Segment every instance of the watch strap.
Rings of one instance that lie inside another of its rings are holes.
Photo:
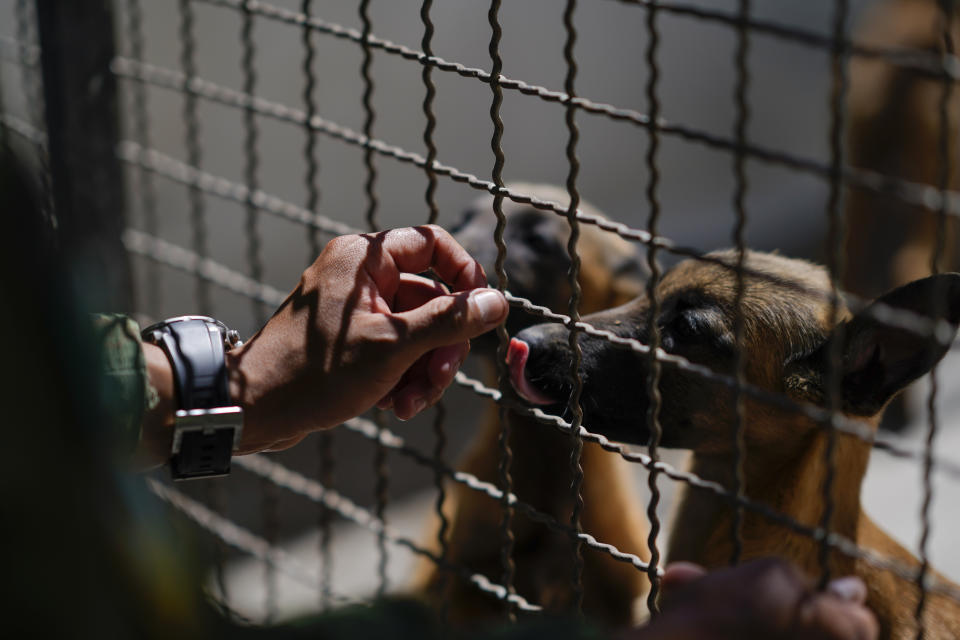
[[[179,408],[186,410],[211,408],[230,405],[225,356],[225,331],[213,320],[193,318],[167,324],[157,331],[158,344],[167,354],[174,369]]]

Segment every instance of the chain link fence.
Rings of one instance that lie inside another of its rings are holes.
[[[953,85],[960,75],[947,25],[952,23],[952,3],[942,3],[943,19],[929,26],[938,50],[868,43],[851,36],[851,14],[863,5],[840,0],[789,21],[745,0],[731,6],[648,0],[540,2],[535,8],[503,7],[495,0],[481,10],[426,1],[389,4],[360,0],[335,6],[310,1],[180,0],[57,3],[5,2],[13,27],[0,35],[3,139],[30,148],[51,196],[49,210],[81,260],[106,279],[102,304],[135,312],[144,320],[188,311],[220,317],[251,334],[286,297],[285,284],[320,252],[329,237],[427,221],[448,226],[471,193],[493,194],[497,284],[507,295],[513,311],[570,328],[573,392],[562,417],[517,404],[501,391],[507,383],[505,326],[498,330],[499,390],[475,373],[458,373],[458,387],[431,415],[410,425],[393,425],[385,414],[357,418],[286,453],[235,458],[236,473],[228,480],[173,487],[158,477],[148,480],[155,493],[217,539],[218,567],[210,594],[228,607],[264,623],[282,616],[281,580],[292,580],[312,593],[316,610],[356,602],[402,588],[391,581],[390,558],[399,547],[448,571],[450,580],[461,580],[507,604],[510,616],[541,611],[541,604],[515,591],[512,521],[516,513],[570,538],[570,580],[579,603],[584,549],[606,554],[648,575],[653,614],[662,573],[660,487],[671,482],[713,495],[736,507],[732,534],[736,562],[744,514],[755,514],[821,544],[820,576],[827,578],[832,551],[883,568],[920,589],[919,620],[927,592],[960,600],[960,589],[932,574],[928,562],[934,477],[960,479],[960,465],[936,452],[938,384],[931,385],[922,448],[838,412],[837,384],[828,394],[826,409],[751,385],[739,356],[731,376],[663,350],[656,322],[648,341],[629,340],[584,322],[581,318],[578,238],[584,224],[632,241],[645,253],[652,304],[665,265],[682,258],[719,263],[696,245],[734,244],[738,308],[745,292],[747,243],[784,245],[784,235],[749,236],[751,226],[789,225],[797,210],[821,216],[816,223],[797,223],[800,244],[787,248],[824,258],[831,274],[830,316],[840,314],[841,296],[853,310],[863,310],[869,301],[843,288],[845,237],[844,192],[867,192],[936,215],[942,237],[948,221],[960,214],[949,165]],[[846,158],[847,98],[852,60],[879,61],[899,71],[931,78],[942,88],[929,116],[939,125],[938,174],[934,183],[853,165]],[[832,530],[837,435],[861,439],[879,454],[908,461],[921,475],[920,570]],[[745,399],[803,415],[823,426],[828,436],[824,465],[828,469],[818,524],[801,523],[746,494],[743,474]],[[734,486],[705,479],[661,459],[658,380],[661,369],[677,369],[733,390],[737,398]],[[650,370],[646,422],[652,436],[645,454],[608,440],[583,423],[578,334],[586,334],[645,356]],[[503,261],[511,248],[504,240],[506,201],[530,206],[567,219],[570,298],[564,314],[513,294]],[[635,465],[649,486],[646,557],[620,550],[582,528],[583,442],[593,443]],[[508,411],[568,435],[573,452],[570,520],[560,521],[514,493],[511,470],[525,463],[510,448]],[[500,576],[479,573],[448,559],[446,493],[456,484],[489,497],[501,505],[502,566]],[[496,484],[457,469],[452,460],[485,402],[500,405],[499,478]],[[729,54],[721,94],[708,85],[702,94],[676,81],[676,34],[707,33],[703,44]],[[367,588],[340,588],[335,567],[356,558],[335,552],[335,529],[348,522],[372,535]],[[440,523],[435,543],[390,524],[392,499],[432,485],[432,510]],[[823,90],[809,97],[810,119],[770,108],[770,95],[794,82],[757,55],[783,46],[783,62]],[[260,608],[237,605],[236,583],[227,578],[245,556],[256,558],[263,570]],[[939,322],[883,305],[871,307],[878,320],[926,336],[936,335]],[[509,174],[564,181],[568,200],[548,201],[510,185]],[[316,567],[305,566],[283,543],[306,531],[314,532]],[[83,42],[105,43],[87,56],[77,56],[64,25],[85,15]],[[607,193],[616,215],[602,218],[580,208],[581,194]],[[784,191],[797,201],[772,223],[761,212]],[[705,207],[696,194],[677,195],[702,179],[707,199],[725,193],[724,205]],[[803,119],[796,139],[784,138],[777,117]],[[90,167],[93,177],[84,185],[70,181],[76,167]],[[741,313],[734,334],[742,354],[745,327]],[[469,54],[470,64],[441,56],[441,50]],[[552,122],[534,135],[530,114]],[[550,65],[514,61],[522,51]],[[942,243],[935,247],[932,264],[941,264]],[[708,91],[716,104],[695,104]]]

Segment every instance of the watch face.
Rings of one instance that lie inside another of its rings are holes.
[[[213,318],[207,316],[193,315],[182,316],[172,317],[155,323],[142,330],[142,334],[150,333],[165,328],[169,325],[175,323],[192,320],[198,320],[213,323],[227,331],[227,328],[225,324]]]
[[[159,344],[162,338],[162,332],[165,330],[169,331],[170,326],[177,323],[189,321],[200,321],[214,325],[223,332],[224,338],[224,343],[227,349],[242,345],[238,331],[228,329],[228,328],[223,322],[207,316],[191,315],[186,315],[169,318],[159,322],[150,325],[141,331],[141,338],[146,341],[152,344]]]

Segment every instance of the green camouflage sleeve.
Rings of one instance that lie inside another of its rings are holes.
[[[115,439],[117,451],[122,454],[131,455],[139,442],[141,424],[145,411],[156,406],[158,399],[156,390],[150,385],[143,354],[139,326],[127,316],[116,314],[98,314],[93,317],[103,370],[101,378],[101,393],[110,418],[109,429]]]

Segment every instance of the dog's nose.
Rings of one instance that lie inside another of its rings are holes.
[[[529,402],[542,405],[557,404],[569,395],[569,383],[567,378],[570,365],[569,349],[567,344],[569,333],[564,325],[549,323],[529,327],[518,333],[508,350],[512,382],[518,393]]]

